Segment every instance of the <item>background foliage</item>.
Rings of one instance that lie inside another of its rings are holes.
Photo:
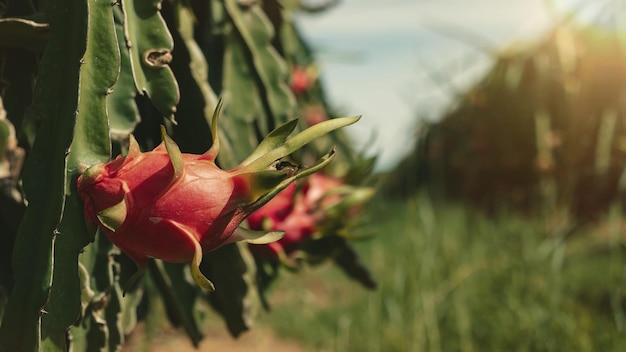
[[[392,174],[390,192],[401,195],[405,189],[415,190],[422,186],[451,198],[460,199],[487,210],[493,210],[505,204],[521,211],[548,210],[565,207],[576,219],[588,220],[607,210],[610,204],[624,198],[623,173],[626,162],[624,144],[625,129],[623,96],[626,89],[626,55],[623,35],[618,29],[583,26],[568,21],[555,26],[540,42],[513,46],[494,55],[494,64],[488,73],[458,99],[440,121],[423,126],[414,151]],[[541,209],[536,204],[543,204],[549,209]]]

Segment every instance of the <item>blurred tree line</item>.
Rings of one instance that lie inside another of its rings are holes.
[[[415,149],[390,174],[385,187],[392,195],[403,196],[424,188],[444,198],[461,200],[491,213],[504,205],[525,213],[563,207],[579,220],[593,219],[614,202],[626,201],[626,51],[624,34],[615,27],[607,28],[580,25],[567,21],[555,26],[543,39],[531,44],[513,46],[494,55],[492,68],[474,85],[460,96],[438,122],[423,124],[418,133]]]

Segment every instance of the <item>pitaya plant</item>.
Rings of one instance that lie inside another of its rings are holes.
[[[337,129],[357,120],[329,118],[307,130],[296,119],[300,102],[289,87],[292,56],[303,48],[290,14],[300,6],[294,1],[280,1],[192,0],[48,1],[8,0],[0,16],[1,95],[3,106],[0,110],[0,179],[0,347],[0,351],[66,351],[118,350],[142,318],[137,307],[150,302],[162,301],[171,324],[184,330],[196,346],[204,336],[204,318],[197,308],[212,306],[223,318],[233,337],[250,328],[258,302],[255,263],[246,245],[232,241],[257,239],[262,234],[246,228],[245,217],[295,181],[324,167],[335,154],[320,157],[336,144],[338,157],[333,162],[351,160],[351,150]],[[222,117],[218,127],[213,116],[218,106],[218,96],[223,97]],[[198,287],[216,287],[213,293]],[[267,241],[280,236],[272,231]]]

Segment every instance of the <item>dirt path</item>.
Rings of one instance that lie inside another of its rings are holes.
[[[252,351],[257,352],[302,352],[303,350],[297,342],[282,340],[277,337],[272,330],[265,327],[255,326],[252,330],[245,333],[237,339],[232,338],[227,332],[225,328],[217,329],[211,329],[202,341],[198,349],[195,349],[187,337],[182,332],[169,328],[162,331],[157,338],[150,342],[145,341],[145,329],[143,325],[139,325],[120,352],[185,352],[198,351],[202,352],[207,351],[246,352]]]

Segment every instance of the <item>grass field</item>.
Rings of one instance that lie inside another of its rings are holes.
[[[523,219],[504,212],[490,219],[457,206],[434,206],[427,197],[421,196],[408,201],[376,200],[367,213],[378,232],[377,237],[355,246],[380,283],[377,291],[365,291],[330,264],[310,269],[298,275],[285,272],[271,291],[272,312],[261,315],[259,324],[273,328],[277,337],[300,342],[304,351],[622,351],[626,343],[624,301],[626,297],[624,243],[624,222],[617,208],[596,224],[573,227],[566,217],[553,214],[545,218]]]

